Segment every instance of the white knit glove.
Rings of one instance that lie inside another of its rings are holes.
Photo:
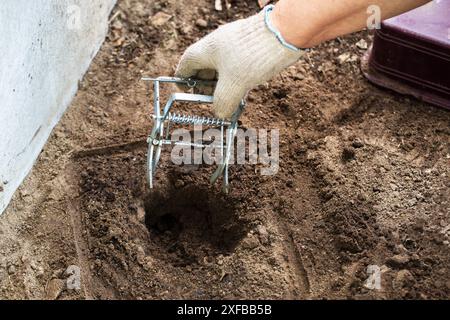
[[[298,61],[302,57],[303,52],[283,42],[281,35],[275,31],[268,19],[266,11],[270,8],[266,7],[263,11],[256,15],[221,26],[216,30],[188,48],[183,55],[176,71],[176,76],[183,78],[193,78],[211,80],[211,76],[219,78],[214,93],[214,100],[213,111],[218,118],[229,119],[235,111],[249,90],[267,81],[284,69]]]

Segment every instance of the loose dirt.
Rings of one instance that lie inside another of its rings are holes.
[[[450,112],[374,87],[365,80],[360,69],[360,58],[363,54],[356,44],[363,38],[370,44],[372,37],[367,31],[338,39],[314,49],[307,57],[268,83],[252,90],[241,126],[249,128],[278,128],[280,132],[280,170],[276,176],[261,176],[257,165],[233,166],[231,170],[231,194],[222,195],[219,185],[209,186],[208,179],[213,169],[206,166],[176,167],[164,162],[158,173],[157,189],[150,192],[145,181],[146,136],[152,127],[145,85],[138,80],[143,75],[172,75],[178,59],[187,46],[222,24],[258,12],[257,1],[231,1],[231,10],[215,12],[213,1],[154,1],[120,0],[113,14],[108,38],[80,86],[80,91],[43,150],[35,167],[0,220],[0,298],[95,299],[218,299],[227,298],[346,299],[447,299],[450,295],[450,216],[449,212],[450,168]],[[80,290],[76,290],[78,272],[81,277]],[[170,86],[162,94],[169,94]]]

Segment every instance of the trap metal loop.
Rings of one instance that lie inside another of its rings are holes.
[[[215,183],[221,175],[223,178],[223,191],[228,193],[229,187],[228,170],[231,157],[232,147],[237,131],[238,120],[245,107],[245,102],[241,101],[240,105],[230,121],[209,117],[193,115],[188,115],[171,112],[174,103],[178,101],[182,102],[201,103],[209,104],[213,103],[213,97],[208,95],[195,94],[189,93],[173,93],[163,108],[161,108],[160,93],[160,83],[172,83],[184,85],[192,89],[200,85],[214,86],[217,82],[213,81],[167,77],[149,78],[145,77],[141,79],[149,83],[153,82],[154,97],[153,104],[153,118],[154,122],[152,130],[147,141],[149,145],[147,157],[147,175],[150,187],[153,188],[156,170],[160,159],[163,146],[170,145],[188,146],[198,148],[215,148],[221,151],[221,162],[216,170],[210,179],[211,183]],[[220,128],[220,141],[215,141],[209,144],[199,143],[188,143],[181,141],[174,141],[170,140],[170,124],[189,125],[200,125],[211,126]],[[148,89],[150,92],[150,85]]]

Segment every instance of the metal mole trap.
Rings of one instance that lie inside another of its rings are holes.
[[[241,101],[240,105],[230,121],[215,118],[171,112],[175,102],[182,102],[208,104],[213,104],[213,96],[188,93],[172,93],[170,97],[163,108],[161,108],[160,93],[160,83],[172,83],[184,85],[192,89],[197,88],[202,85],[214,85],[216,81],[210,81],[187,79],[169,77],[147,78],[145,77],[141,79],[149,83],[153,82],[154,86],[153,117],[154,121],[153,128],[148,138],[147,173],[150,188],[154,187],[155,174],[160,160],[162,150],[164,146],[172,146],[179,145],[187,147],[204,148],[214,148],[221,151],[221,162],[215,172],[210,179],[210,183],[215,183],[221,175],[223,178],[223,191],[227,193],[229,189],[229,185],[228,172],[232,149],[231,147],[235,139],[238,126],[238,120],[245,107],[245,102]],[[220,128],[220,141],[214,141],[214,144],[194,143],[189,143],[182,141],[171,141],[170,129],[172,124],[185,125],[199,125]]]

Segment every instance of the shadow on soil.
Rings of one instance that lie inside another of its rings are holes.
[[[149,194],[144,198],[145,212],[145,221],[149,234],[151,242],[163,248],[174,265],[185,265],[195,263],[200,259],[210,256],[231,253],[243,237],[247,234],[248,228],[247,222],[239,218],[237,211],[237,201],[223,194],[217,193],[213,190],[194,185],[190,185],[179,189],[171,189],[167,191],[157,191]]]

